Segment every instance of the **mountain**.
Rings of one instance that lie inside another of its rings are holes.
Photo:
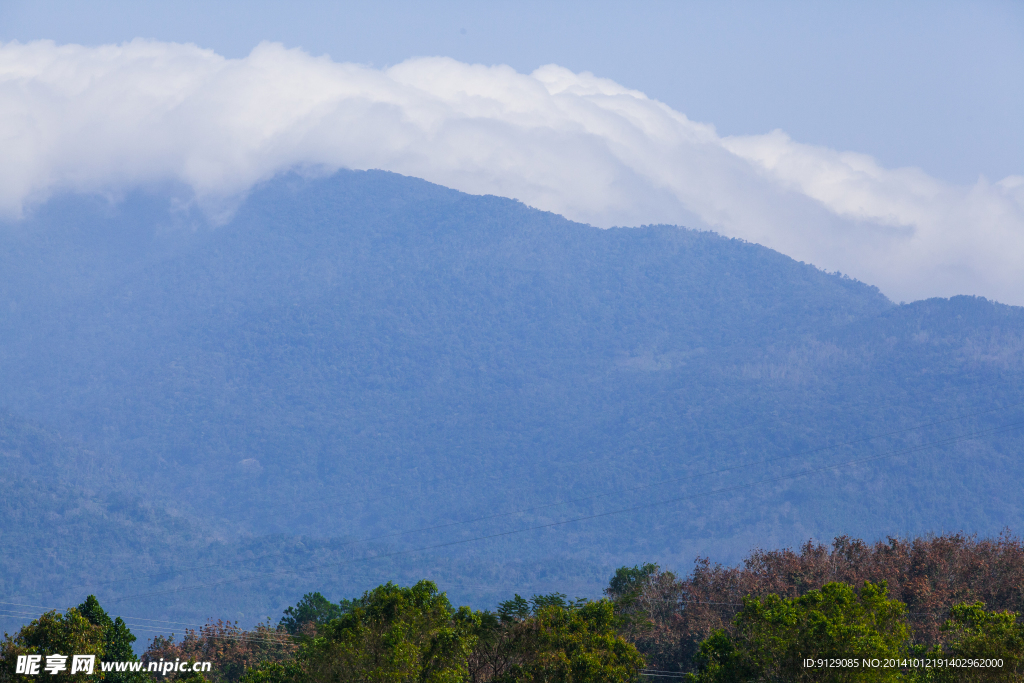
[[[783,545],[841,534],[873,538],[961,529],[985,534],[1020,525],[1024,404],[1024,310],[968,296],[895,305],[870,286],[756,245],[670,225],[597,230],[501,197],[469,195],[391,173],[343,171],[328,177],[280,176],[254,189],[225,224],[211,224],[177,188],[154,188],[114,200],[82,196],[59,196],[0,228],[0,433],[6,455],[3,464],[3,601],[76,605],[88,591],[126,613],[190,618],[275,615],[309,589],[347,598],[388,579],[434,578],[456,599],[493,602],[514,593],[566,588],[595,595],[616,566],[654,560],[684,573],[697,553],[734,562],[755,545]],[[36,483],[55,476],[45,497]]]

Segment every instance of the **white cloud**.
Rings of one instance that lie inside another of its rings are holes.
[[[548,65],[526,76],[504,66],[467,65],[445,58],[416,58],[384,70],[318,58],[274,44],[262,43],[245,59],[228,59],[194,46],[137,40],[123,45],[92,48],[41,41],[0,45],[0,211],[13,216],[56,191],[118,192],[134,185],[171,180],[189,184],[201,200],[212,203],[240,195],[257,182],[295,165],[388,169],[470,192],[503,195],[598,226],[667,222],[704,227],[766,245],[829,270],[839,270],[878,286],[893,299],[972,293],[1024,305],[1024,176],[960,187],[943,183],[916,169],[884,169],[868,156],[799,144],[778,130],[765,135],[722,138],[712,128],[609,80]]]

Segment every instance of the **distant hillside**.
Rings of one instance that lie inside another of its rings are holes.
[[[479,601],[520,589],[578,586],[582,594],[601,589],[612,567],[650,560],[681,568],[698,553],[731,562],[756,545],[779,546],[843,533],[867,538],[961,529],[989,534],[1020,525],[1024,479],[1024,310],[969,297],[894,305],[872,287],[745,242],[668,226],[598,230],[497,197],[469,196],[418,180],[381,172],[341,172],[326,179],[282,177],[258,187],[226,225],[211,226],[167,191],[133,195],[113,206],[95,198],[58,197],[0,231],[0,404],[7,412],[0,438],[16,439],[27,421],[75,446],[40,444],[57,470],[92,473],[63,481],[53,496],[84,501],[77,522],[97,539],[119,538],[118,563],[102,575],[132,581],[95,589],[103,604],[133,591],[159,593],[119,610],[207,617],[221,605],[242,605],[252,581],[188,588],[261,571],[299,570],[260,579],[262,601],[247,616],[278,610],[308,589],[351,595],[394,576],[431,577]],[[2,534],[50,534],[48,555],[3,550],[4,591],[47,590],[48,600],[81,600],[78,585],[96,574],[92,564],[53,565],[47,558],[78,551],[67,516],[45,517],[26,458],[4,459]],[[355,564],[368,548],[389,554],[660,502],[637,511]],[[110,490],[150,512],[121,514],[100,503]],[[175,563],[202,571],[156,576]],[[156,536],[172,549],[152,558]]]
[[[0,627],[5,627],[28,603],[34,605],[52,595],[37,592],[42,588],[63,588],[69,579],[86,576],[103,583],[117,577],[108,587],[122,589],[135,583],[125,570],[152,571],[176,567],[182,557],[205,545],[194,523],[168,513],[144,496],[130,476],[73,440],[64,439],[36,425],[0,412],[0,543],[2,548],[0,581]],[[11,596],[26,596],[36,599],[10,601]]]

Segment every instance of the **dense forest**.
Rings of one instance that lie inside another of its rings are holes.
[[[312,592],[352,598],[389,581],[405,587],[431,576],[456,603],[493,608],[516,593],[598,597],[615,569],[639,558],[678,568],[699,554],[732,567],[754,546],[782,547],[845,535],[875,540],[963,530],[989,536],[1020,525],[1024,484],[1024,309],[968,296],[895,304],[871,286],[747,242],[672,226],[596,229],[501,198],[473,196],[386,172],[343,172],[327,177],[281,176],[258,186],[223,223],[211,224],[177,188],[152,188],[115,199],[59,195],[0,228],[0,595],[6,603],[64,608],[91,594],[117,613],[194,624],[216,614],[250,629]],[[3,628],[13,632],[27,619],[21,607],[0,610]]]
[[[454,606],[433,582],[423,580],[409,587],[386,583],[353,598],[331,602],[319,592],[308,593],[278,618],[248,630],[223,619],[153,638],[139,658],[130,648],[136,638],[120,616],[112,620],[92,595],[76,608],[48,612],[5,639],[0,648],[0,682],[28,683],[36,678],[16,672],[19,655],[93,654],[102,662],[141,662],[138,670],[107,673],[104,681],[142,683],[153,678],[192,683],[296,683],[330,681],[387,681],[625,683],[633,681],[688,680],[696,682],[797,681],[1024,681],[1024,624],[1017,621],[1024,608],[1024,543],[1008,534],[990,540],[948,535],[874,543],[840,536],[829,547],[809,542],[796,550],[754,551],[738,566],[724,567],[701,557],[683,578],[650,563],[617,569],[599,600],[570,599],[564,594],[514,595],[489,611]],[[92,676],[58,670],[53,680],[99,680],[99,668]],[[178,671],[181,663],[210,663],[209,671]]]

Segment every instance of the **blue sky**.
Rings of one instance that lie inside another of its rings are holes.
[[[243,57],[261,40],[273,40],[335,59],[384,66],[415,56],[448,56],[467,63],[506,64],[526,73],[548,62],[609,78],[666,103],[697,121],[714,124],[722,135],[764,133],[779,127],[801,142],[870,154],[886,167],[915,166],[953,183],[972,183],[980,174],[994,180],[1024,171],[1024,2],[639,2],[403,2],[131,1],[68,2],[5,0],[0,5],[0,41],[49,38],[60,43],[116,43],[139,37],[194,43],[230,57]]]
[[[8,0],[0,7],[0,214],[16,218],[57,191],[100,192],[114,199],[133,186],[171,181],[191,187],[196,201],[220,221],[253,185],[287,169],[384,168],[472,193],[503,195],[600,227],[668,223],[712,230],[769,246],[797,259],[877,285],[894,301],[969,293],[1024,306],[1024,2],[781,3],[759,2],[447,2],[61,2]]]

